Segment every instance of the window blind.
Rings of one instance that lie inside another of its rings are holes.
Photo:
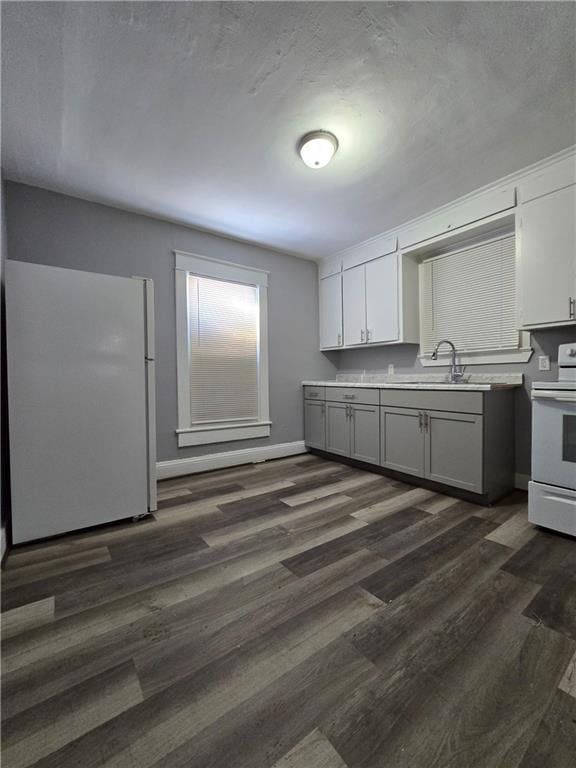
[[[192,424],[258,421],[259,297],[257,286],[199,277],[189,274],[187,281],[189,339],[190,403]]]
[[[421,353],[429,356],[440,339],[449,339],[454,343],[459,352],[473,352],[518,349],[520,337],[517,327],[515,269],[515,238],[512,234],[424,261],[420,266],[421,304]]]

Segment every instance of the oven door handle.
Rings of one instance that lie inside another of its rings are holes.
[[[533,390],[531,394],[533,399],[545,399],[554,400],[560,402],[576,403],[576,393],[561,393],[556,391],[544,390]]]

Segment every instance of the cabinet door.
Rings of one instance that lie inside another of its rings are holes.
[[[423,412],[413,409],[380,407],[380,426],[381,448],[380,465],[398,471],[421,477],[424,476],[425,444],[425,435],[423,429]]]
[[[349,407],[351,415],[350,422],[350,452],[351,458],[370,463],[378,464],[380,455],[379,434],[380,430],[379,421],[379,406],[355,405]]]
[[[323,348],[341,346],[342,342],[342,275],[339,273],[320,280],[319,297],[319,303],[320,347]]]
[[[326,446],[325,413],[325,403],[321,401],[305,400],[304,406],[305,414],[305,442],[307,446],[321,450],[325,450]]]
[[[426,441],[425,464],[425,475],[428,479],[477,493],[483,493],[483,421],[480,415],[430,411],[425,414]]]
[[[397,341],[399,337],[399,299],[398,254],[389,254],[366,264],[366,316],[367,342],[376,342]]]
[[[344,345],[356,345],[366,342],[366,303],[365,280],[365,264],[343,272],[343,311]]]
[[[574,212],[576,208],[576,185],[533,200],[521,206],[521,253],[519,267],[520,321],[523,326],[535,326],[566,322],[576,319],[570,312],[570,299],[574,305],[576,294],[576,228],[574,224]]]
[[[350,456],[350,428],[348,414],[348,406],[344,404],[332,402],[326,402],[326,450],[332,453],[346,456]]]

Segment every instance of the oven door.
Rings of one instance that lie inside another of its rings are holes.
[[[532,479],[538,482],[576,490],[576,391],[552,390],[533,390],[532,465]]]

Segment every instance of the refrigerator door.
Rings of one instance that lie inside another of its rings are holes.
[[[7,341],[13,523],[13,542],[19,543],[146,513],[148,506],[147,410],[145,356],[145,312],[141,283],[134,280],[25,263],[7,261]]]

